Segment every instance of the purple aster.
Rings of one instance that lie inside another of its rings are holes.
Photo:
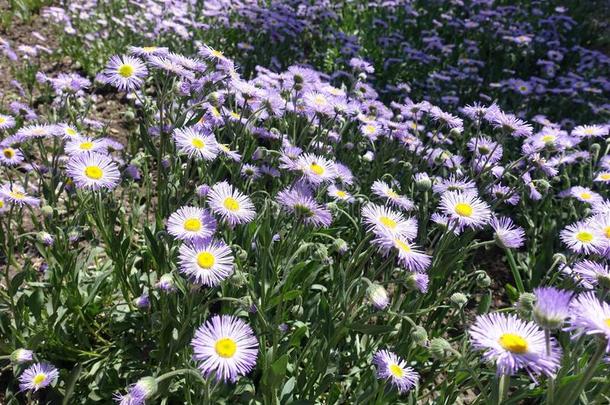
[[[373,357],[373,364],[375,364],[377,368],[377,378],[389,381],[393,386],[397,388],[400,393],[404,393],[412,389],[419,382],[419,374],[412,368],[407,366],[407,362],[388,350],[378,350]]]
[[[572,296],[572,292],[558,289],[551,287],[540,287],[533,290],[536,297],[536,302],[533,309],[533,316],[535,321],[542,327],[546,329],[557,329],[561,327],[570,314],[570,303]]]

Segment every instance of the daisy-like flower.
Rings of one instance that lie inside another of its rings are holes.
[[[408,287],[412,290],[416,290],[421,293],[425,293],[428,291],[429,281],[429,276],[425,273],[415,272],[411,272],[406,279],[406,283]]]
[[[51,137],[55,135],[57,131],[57,125],[41,124],[35,124],[26,126],[19,129],[14,136],[14,140],[18,142],[25,140],[30,139],[42,138]],[[5,142],[7,141],[5,138]]]
[[[523,228],[515,225],[509,217],[493,217],[490,222],[491,227],[494,229],[494,237],[496,241],[501,247],[517,249],[523,246],[525,238],[525,233]]]
[[[317,185],[330,182],[337,176],[334,163],[322,157],[311,154],[305,154],[298,156],[295,163],[295,167],[302,172],[305,180],[312,185]]]
[[[329,195],[335,199],[340,201],[344,201],[349,203],[353,203],[355,200],[353,196],[348,192],[335,186],[336,185],[330,185],[327,190],[328,194]]]
[[[605,170],[597,173],[596,176],[593,181],[597,182],[610,183],[610,171]]]
[[[426,270],[431,265],[431,257],[420,250],[408,239],[403,236],[398,235],[394,236],[388,233],[377,236],[373,241],[374,244],[378,245],[382,253],[386,255],[393,251],[396,251],[398,255],[398,262],[410,271],[419,272]]]
[[[545,335],[543,330],[538,327],[534,322],[521,320],[514,315],[508,315],[500,313],[479,315],[469,331],[470,339],[474,348],[478,350],[484,350],[483,358],[488,361],[495,362],[497,366],[497,374],[502,375],[511,375],[524,368],[532,377],[542,373],[552,377],[560,366],[561,350],[555,339],[551,338],[551,353],[547,356]]]
[[[15,121],[13,117],[8,115],[0,114],[0,130],[4,130],[12,128],[15,126]]]
[[[35,392],[52,384],[57,380],[59,374],[56,368],[50,364],[42,363],[35,363],[24,371],[19,378],[20,384],[20,389],[23,391],[33,391]]]
[[[193,358],[200,363],[199,368],[205,377],[213,376],[219,380],[235,382],[239,376],[246,375],[254,368],[258,354],[258,342],[251,327],[241,319],[228,315],[215,315],[197,330],[191,343],[194,353]]]
[[[40,199],[28,195],[22,186],[15,184],[11,185],[9,184],[5,184],[0,187],[0,197],[7,203],[15,204],[21,206],[27,205],[32,206],[39,205]]]
[[[249,197],[235,189],[228,182],[224,181],[212,186],[207,198],[209,204],[213,212],[219,215],[228,223],[233,226],[250,222],[255,218],[256,214],[253,204]]]
[[[186,206],[179,209],[171,215],[168,220],[167,227],[168,233],[178,239],[186,241],[193,241],[208,238],[212,236],[216,230],[216,221],[212,215],[206,210],[202,208],[190,206]]]
[[[373,357],[373,364],[375,364],[377,369],[377,377],[380,379],[387,380],[402,393],[409,391],[419,382],[419,374],[412,368],[407,366],[407,362],[394,353],[387,350],[378,350]]]
[[[603,250],[608,246],[607,242],[602,234],[591,224],[586,221],[581,221],[567,226],[560,234],[560,238],[564,244],[566,244],[571,251],[575,253],[583,253],[585,254],[598,253]]]
[[[609,132],[609,128],[605,126],[595,125],[583,125],[575,127],[572,131],[570,135],[581,137],[596,137],[607,136]]]
[[[594,292],[590,291],[581,294],[572,300],[571,311],[571,315],[569,319],[569,324],[566,330],[575,332],[574,338],[576,338],[584,334],[589,335],[602,335],[606,342],[606,353],[610,352],[610,305],[604,301],[600,301],[596,296]]]
[[[170,50],[166,47],[150,46],[139,47],[137,46],[129,46],[128,50],[130,54],[143,57],[153,55],[160,56],[164,56],[168,54]]]
[[[515,137],[526,137],[532,135],[533,129],[531,125],[525,122],[513,115],[499,111],[491,116],[490,115],[490,120],[495,128],[503,129],[502,130]]]
[[[94,153],[76,155],[69,160],[67,166],[67,173],[73,180],[77,187],[93,190],[98,190],[103,188],[112,189],[118,185],[121,176],[117,166],[108,156]]]
[[[406,218],[400,213],[392,210],[388,207],[371,203],[367,203],[362,209],[363,220],[368,230],[374,233],[378,236],[390,235],[391,236],[401,236],[409,240],[415,238],[417,234],[417,222],[412,218]]]
[[[601,202],[599,201],[603,200],[602,196],[588,188],[579,186],[575,186],[567,190],[567,194],[583,202],[590,203]]]
[[[70,156],[81,154],[92,153],[98,153],[105,154],[107,150],[107,144],[104,139],[95,139],[88,137],[76,137],[67,142],[65,148],[66,153]]]
[[[219,152],[218,144],[213,134],[210,133],[206,134],[197,130],[194,128],[183,128],[181,129],[175,129],[173,136],[179,151],[186,154],[190,157],[194,157],[209,161],[214,160],[217,156]]]
[[[572,292],[558,289],[551,287],[540,287],[533,290],[536,297],[536,302],[533,309],[533,316],[535,321],[543,328],[551,330],[560,328],[563,324],[570,314],[570,303],[572,296]]]
[[[317,202],[308,188],[304,186],[297,186],[288,187],[279,192],[276,199],[285,211],[295,215],[307,225],[317,227],[329,227],[333,219],[331,213],[328,209]]]
[[[1,150],[0,159],[0,164],[7,166],[14,166],[18,165],[23,162],[24,158],[22,152],[18,149],[13,148],[9,146],[0,146],[0,152]]]
[[[589,260],[583,260],[576,263],[571,270],[570,275],[575,278],[575,281],[581,284],[586,288],[591,289],[599,285],[610,289],[610,270],[607,265]]]
[[[408,211],[413,209],[415,206],[413,202],[408,198],[397,193],[391,186],[384,182],[376,179],[372,186],[372,190],[374,194],[383,198],[386,198],[390,204]]]
[[[151,398],[156,394],[158,387],[156,379],[153,377],[145,377],[128,387],[126,394],[115,394],[114,397],[115,401],[121,405],[144,405],[147,399]]]
[[[491,217],[491,211],[487,203],[478,198],[476,194],[468,192],[458,192],[450,191],[443,194],[441,198],[440,207],[444,214],[448,216],[451,220],[456,222],[460,228],[466,227],[479,228],[487,224]]]
[[[226,156],[232,160],[238,162],[241,160],[241,155],[237,152],[230,149],[228,145],[224,144],[218,144],[219,152]]]
[[[190,244],[184,244],[179,248],[180,271],[190,277],[195,283],[213,287],[218,285],[222,281],[230,276],[233,272],[233,263],[234,259],[230,249],[224,242],[209,239],[203,240],[199,239]]]
[[[114,55],[110,60],[106,68],[103,72],[103,75],[107,83],[112,85],[122,91],[131,91],[140,88],[143,83],[144,79],[147,75],[148,71],[144,63],[140,59],[125,55],[121,56]]]

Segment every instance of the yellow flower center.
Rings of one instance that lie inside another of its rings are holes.
[[[605,324],[609,327],[610,327],[610,318],[606,318],[604,321]]]
[[[316,105],[323,106],[327,104],[327,101],[325,97],[321,95],[318,95],[314,98],[314,102]]]
[[[221,115],[218,109],[214,107],[211,107],[210,110],[213,116],[217,117],[221,117]]]
[[[196,218],[188,218],[184,223],[184,229],[191,232],[196,232],[200,230],[202,226],[200,219]]]
[[[145,46],[147,47],[142,47],[142,50],[145,52],[153,52],[158,48],[155,46]]]
[[[556,137],[553,135],[546,135],[542,137],[542,141],[546,143],[550,143],[554,141],[555,141]]]
[[[43,383],[46,379],[46,375],[42,373],[37,373],[39,374],[36,374],[32,380],[32,381],[35,386],[37,386]]]
[[[69,136],[75,136],[77,133],[78,132],[74,129],[69,127],[65,129],[65,133]]]
[[[215,263],[215,259],[214,255],[209,252],[200,252],[197,256],[197,263],[201,268],[205,269],[209,269],[213,267]]]
[[[394,241],[396,246],[400,249],[405,251],[406,252],[411,252],[411,249],[409,245],[403,241],[399,239],[395,239]]]
[[[80,143],[79,148],[82,150],[91,150],[93,146],[93,142],[87,141]]]
[[[315,162],[314,162],[310,164],[310,169],[314,174],[318,175],[322,175],[325,171],[324,167],[323,167]]]
[[[396,364],[392,364],[388,367],[390,372],[394,377],[398,378],[402,378],[404,374],[404,372],[402,368]]]
[[[608,172],[600,174],[600,178],[603,180],[610,180],[610,173],[606,173]]]
[[[237,346],[234,340],[230,338],[220,338],[215,344],[215,350],[217,354],[221,357],[225,358],[229,358],[233,357],[237,349]]]
[[[366,125],[364,128],[364,132],[368,134],[371,134],[375,132],[376,128],[372,125]]]
[[[98,166],[91,165],[93,166],[88,166],[86,167],[84,172],[87,177],[94,180],[98,180],[103,176],[103,172],[101,168]]]
[[[25,198],[25,194],[21,192],[13,191],[12,191],[8,194],[13,198],[19,200],[23,199]]]
[[[9,159],[13,158],[15,155],[15,151],[11,148],[5,148],[3,151],[4,156]]]
[[[583,132],[588,135],[590,135],[594,134],[594,129],[592,128],[585,128]]]
[[[473,208],[470,204],[466,203],[459,203],[455,205],[455,212],[459,215],[463,217],[471,217],[473,213]]]
[[[605,226],[603,230],[604,232],[604,236],[605,234],[606,238],[609,238],[610,240],[610,226],[606,226],[606,228]]]
[[[2,209],[3,208],[5,203],[4,202],[3,200],[0,200],[0,209]]]
[[[224,201],[223,206],[228,210],[232,212],[237,212],[240,208],[239,202],[235,199],[231,197],[227,197]]]
[[[344,199],[348,197],[346,196],[348,196],[346,192],[341,190],[337,190],[339,191],[336,191],[336,194],[339,198]]]
[[[5,123],[7,120],[5,117],[1,116],[0,117],[0,125]]]
[[[133,66],[127,64],[122,64],[118,69],[118,74],[124,78],[129,78],[134,75],[135,69]]]
[[[520,354],[526,353],[528,349],[528,345],[525,339],[520,336],[516,334],[509,333],[505,333],[500,336],[499,341],[500,345],[505,349],[513,353]]]
[[[580,197],[585,200],[588,200],[592,198],[592,195],[591,194],[587,192],[582,192],[584,193],[581,193]]]
[[[593,239],[594,237],[592,233],[587,231],[579,231],[575,236],[576,239],[581,242],[586,243],[590,243]]]
[[[394,199],[399,197],[398,193],[391,189],[389,189],[386,193],[388,197]]]
[[[205,142],[200,138],[193,138],[191,142],[194,147],[198,149],[203,149],[205,146]]]
[[[397,222],[390,218],[386,216],[381,216],[379,219],[380,222],[386,227],[392,229],[396,228],[397,224]]]
[[[215,50],[211,50],[211,55],[213,55],[215,57],[220,58],[224,57],[224,55],[221,51]]]

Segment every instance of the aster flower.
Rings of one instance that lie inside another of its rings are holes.
[[[194,352],[193,359],[199,363],[199,368],[205,377],[213,376],[219,380],[235,382],[239,376],[246,375],[254,368],[258,354],[258,342],[251,327],[241,319],[228,315],[215,315],[197,330],[191,344]]]
[[[487,224],[491,217],[491,211],[487,203],[478,198],[476,194],[468,192],[458,192],[450,191],[443,194],[441,198],[440,207],[444,214],[457,223],[458,227],[466,227],[479,228]]]
[[[161,276],[155,285],[155,289],[156,288],[166,293],[171,293],[176,291],[177,289],[175,283],[174,276],[170,273],[166,273]]]
[[[296,186],[288,187],[278,193],[276,199],[285,211],[295,215],[307,225],[317,227],[329,227],[332,221],[332,216],[330,211],[316,201],[311,192],[307,187],[300,185],[294,185]]]
[[[560,238],[564,244],[566,244],[571,251],[575,253],[583,253],[585,254],[598,253],[607,247],[607,243],[603,235],[589,223],[584,221],[582,221],[567,226],[560,234]]]
[[[390,235],[391,236],[401,236],[409,240],[415,238],[417,234],[417,222],[412,218],[406,218],[400,213],[392,210],[388,207],[367,203],[362,209],[362,214],[363,220],[368,230],[374,233],[378,236]]]
[[[212,133],[203,133],[194,128],[183,128],[174,130],[173,136],[179,151],[186,154],[193,159],[193,157],[208,161],[214,160],[219,153],[219,149],[217,141]]]
[[[4,146],[0,145],[1,152],[0,157],[0,164],[7,166],[14,166],[18,165],[24,161],[24,157],[22,153],[19,149],[13,148],[9,146]]]
[[[15,364],[24,364],[32,361],[34,353],[30,350],[22,348],[18,348],[11,353],[10,358],[11,362]]]
[[[573,292],[558,289],[551,287],[540,287],[533,290],[536,298],[536,302],[533,309],[533,316],[535,321],[543,328],[551,330],[560,328],[563,324],[570,314],[570,303]]]
[[[396,251],[398,255],[398,262],[410,271],[419,272],[426,270],[431,265],[431,256],[420,250],[408,239],[401,235],[394,236],[388,233],[378,235],[373,241],[373,243],[380,247],[381,252],[387,255],[392,251]]]
[[[411,200],[405,196],[399,195],[391,186],[384,182],[376,179],[372,186],[372,190],[374,194],[383,198],[386,198],[390,204],[408,211],[408,210],[412,210],[415,206]]]
[[[253,204],[249,197],[235,189],[228,182],[224,181],[213,185],[208,195],[207,200],[213,212],[221,216],[231,226],[247,223],[253,220],[256,215]]]
[[[610,352],[610,305],[604,301],[600,301],[596,296],[594,292],[590,291],[580,294],[572,300],[571,309],[571,315],[569,319],[569,324],[566,330],[575,332],[574,338],[584,335],[600,335],[606,340],[606,353]]]
[[[230,249],[224,242],[209,239],[203,240],[199,239],[190,244],[184,244],[179,248],[180,271],[185,274],[196,283],[212,287],[217,286],[223,280],[229,277],[233,272],[233,263],[234,259]]]
[[[238,152],[234,151],[231,150],[228,145],[224,144],[218,144],[219,152],[231,159],[237,162],[241,160],[241,156]]]
[[[582,125],[574,128],[571,133],[573,136],[584,137],[598,137],[607,136],[609,132],[608,126],[592,125]]]
[[[125,55],[121,56],[116,55],[111,58],[103,72],[104,81],[107,83],[112,85],[122,91],[131,91],[139,88],[142,86],[144,79],[147,75],[148,71],[144,63],[140,59]]]
[[[86,154],[79,154],[74,156],[68,161],[67,168],[67,173],[73,180],[77,187],[93,190],[98,190],[103,188],[108,189],[112,189],[117,186],[120,181],[120,173],[117,166],[108,156],[95,153],[88,153]]]
[[[406,279],[406,284],[410,289],[419,291],[421,293],[426,293],[428,290],[429,282],[429,278],[427,274],[418,272],[410,272]]]
[[[12,128],[15,126],[15,120],[12,116],[1,114],[0,115],[0,130],[4,130]]]
[[[575,279],[575,281],[581,284],[586,288],[591,289],[597,286],[602,286],[606,288],[610,288],[610,270],[607,265],[589,260],[583,260],[576,263],[571,269],[572,270],[569,274]]]
[[[597,182],[610,183],[610,171],[604,170],[599,172],[598,172],[593,180],[593,181]]]
[[[202,208],[190,206],[186,206],[179,209],[170,216],[167,223],[167,227],[168,233],[178,239],[186,241],[191,241],[208,238],[212,236],[216,230],[216,221],[212,215],[206,210]]]
[[[334,185],[330,185],[327,190],[328,195],[340,201],[344,201],[348,203],[353,203],[355,200],[353,196],[348,192],[343,189],[341,189]]]
[[[489,118],[495,128],[501,129],[505,131],[509,134],[515,137],[526,137],[531,135],[533,131],[532,126],[519,119],[515,116],[511,114],[507,114],[503,112],[499,111]]]
[[[145,377],[128,387],[126,394],[115,394],[114,397],[115,401],[121,405],[144,405],[147,399],[152,398],[156,393],[158,388],[156,379],[153,377]]]
[[[14,140],[18,142],[30,139],[45,138],[54,136],[57,132],[57,125],[39,124],[25,126],[19,129],[14,136]],[[3,142],[8,143],[6,138]]]
[[[22,186],[15,184],[5,184],[0,187],[0,198],[2,198],[5,203],[9,203],[17,205],[22,206],[26,205],[31,206],[39,205],[40,199],[30,196],[26,192]]]
[[[567,190],[566,194],[575,198],[582,202],[591,203],[599,202],[603,199],[601,195],[597,193],[586,187],[574,186]]]
[[[95,139],[88,137],[74,137],[66,143],[65,150],[68,155],[72,156],[80,154],[93,153],[98,153],[105,154],[107,150],[107,145],[104,139]]]
[[[257,179],[261,177],[261,171],[259,167],[251,164],[243,164],[243,165],[240,171],[241,174],[244,178],[253,180]]]
[[[419,382],[419,374],[412,368],[407,366],[407,362],[400,358],[394,353],[387,350],[378,350],[373,357],[373,362],[377,368],[377,378],[387,380],[402,393],[409,391]]]
[[[129,46],[128,49],[129,53],[136,56],[144,57],[152,55],[160,56],[164,56],[168,54],[169,50],[167,47],[149,46],[140,47],[136,46]]]
[[[497,242],[501,247],[517,249],[523,246],[525,235],[523,228],[515,225],[509,217],[493,217],[490,222],[491,227],[494,229],[494,236]]]
[[[20,389],[23,391],[33,391],[35,392],[50,385],[55,383],[59,375],[57,369],[52,365],[44,363],[36,363],[26,369],[19,377],[20,385]]]
[[[327,183],[332,181],[336,176],[335,164],[332,162],[322,157],[316,156],[312,154],[305,154],[298,156],[295,162],[295,168],[303,173],[303,178],[309,183],[313,185],[318,185],[322,183]]]
[[[524,368],[533,377],[539,374],[554,375],[559,367],[561,356],[561,349],[554,338],[551,338],[551,353],[547,356],[545,335],[543,330],[538,327],[534,322],[521,320],[514,315],[508,315],[500,313],[479,315],[469,331],[471,343],[475,349],[484,351],[483,359],[496,363],[498,375],[511,375]]]
[[[435,184],[434,184],[432,189],[434,193],[438,194],[442,194],[449,191],[459,191],[472,193],[476,193],[477,189],[476,185],[473,181],[466,179],[459,179],[451,175],[448,179],[441,179]]]

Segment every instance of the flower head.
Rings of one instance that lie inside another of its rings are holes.
[[[194,157],[203,160],[210,161],[215,159],[219,152],[219,146],[213,134],[209,133],[204,133],[193,128],[174,129],[174,139],[177,145],[178,150],[186,154],[190,157]]]
[[[491,227],[494,229],[494,236],[497,242],[501,247],[517,249],[523,246],[525,238],[525,231],[520,227],[515,225],[509,217],[493,217],[490,222]]]
[[[560,290],[553,287],[541,287],[533,290],[536,297],[536,302],[533,309],[533,315],[536,322],[542,327],[546,329],[559,329],[569,315],[569,309],[572,293],[568,291]]]
[[[487,224],[491,217],[491,211],[488,205],[473,193],[467,192],[458,192],[450,191],[444,193],[441,198],[440,207],[444,214],[445,214],[461,228],[466,227],[479,228]]]
[[[212,240],[203,240],[199,239],[190,244],[184,244],[179,248],[180,271],[190,277],[194,282],[208,286],[215,286],[228,277],[233,273],[233,263],[234,259],[230,249],[224,242]]]
[[[411,389],[418,383],[419,377],[418,373],[412,368],[407,366],[406,361],[402,359],[394,353],[387,350],[378,350],[373,357],[373,362],[377,368],[377,378],[387,380],[402,393],[406,392]]]
[[[19,378],[20,384],[20,389],[23,391],[37,391],[42,388],[44,388],[56,381],[59,375],[57,369],[52,365],[44,363],[35,363],[24,371]]]
[[[76,155],[71,158],[67,165],[67,173],[74,181],[77,187],[93,190],[98,190],[103,188],[112,189],[117,186],[120,180],[120,173],[117,166],[108,156],[95,153],[88,153],[83,155]]]
[[[216,230],[216,221],[212,215],[206,210],[202,208],[190,206],[184,206],[169,216],[167,226],[168,232],[173,236],[180,240],[191,241],[208,238],[212,236]]]
[[[111,58],[102,74],[105,82],[112,85],[122,91],[131,91],[140,88],[143,83],[143,79],[147,76],[148,71],[144,63],[140,59],[125,55],[121,56],[116,55]]]
[[[249,197],[237,190],[225,180],[212,186],[207,198],[210,206],[213,212],[219,215],[228,223],[232,226],[239,224],[247,223],[253,220],[256,215],[253,204]]]
[[[569,319],[569,324],[566,330],[575,331],[575,338],[584,335],[599,335],[603,336],[606,342],[606,353],[610,352],[610,305],[604,301],[600,301],[596,296],[594,292],[590,291],[579,295],[572,301],[571,308],[571,315]]]
[[[30,206],[35,206],[40,204],[40,199],[28,195],[22,186],[15,184],[5,184],[0,187],[0,199],[2,199],[4,203],[9,203],[21,206],[27,205]]]

